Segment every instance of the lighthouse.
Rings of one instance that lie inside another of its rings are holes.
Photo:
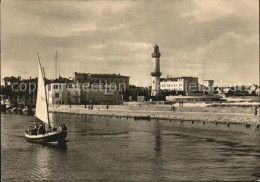
[[[159,46],[156,44],[155,43],[154,50],[151,56],[152,56],[153,62],[153,71],[151,72],[152,80],[152,85],[151,96],[157,96],[159,95],[160,87],[160,77],[162,73],[160,71],[160,57],[161,55],[159,51]]]

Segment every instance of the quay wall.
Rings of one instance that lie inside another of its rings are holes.
[[[184,112],[205,112],[226,113],[239,113],[254,114],[255,112],[255,106],[245,106],[241,105],[237,106],[232,105],[230,106],[226,105],[222,105],[216,106],[215,105],[204,107],[192,107],[188,106],[186,107],[184,103],[184,107],[175,107],[175,111]],[[109,110],[130,110],[134,111],[138,110],[145,111],[172,111],[171,106],[169,105],[109,105]],[[85,109],[85,105],[58,105],[52,107],[61,108],[80,108]],[[104,110],[108,107],[105,105],[94,105],[94,109],[100,110]],[[86,106],[86,109],[88,109],[88,106]]]
[[[194,122],[200,121],[211,122],[224,123],[228,123],[233,124],[231,123],[240,124],[252,124],[256,125],[259,124],[259,116],[254,116],[253,114],[235,113],[223,113],[201,112],[181,112],[175,111],[177,112],[163,111],[155,111],[127,110],[95,110],[97,109],[90,110],[82,108],[61,108],[63,107],[52,108],[51,106],[50,111],[58,113],[82,115],[106,116],[111,117],[127,117],[132,118],[135,116],[140,116],[144,117],[149,115],[151,119],[173,120],[184,121],[196,121]]]
[[[116,117],[124,117],[145,116],[149,115],[152,119],[156,119],[185,121],[197,121],[221,123],[249,124],[259,125],[259,115],[255,116],[250,110],[243,110],[243,112],[233,112],[227,113],[227,109],[225,112],[215,112],[209,110],[205,112],[197,112],[196,108],[179,108],[179,110],[173,111],[169,110],[170,106],[162,106],[148,110],[146,110],[135,107],[131,110],[124,106],[114,106],[108,109],[104,105],[94,106],[93,110],[88,109],[83,106],[78,106],[72,105],[71,107],[67,105],[50,107],[51,112],[70,114],[87,115],[103,116]],[[218,109],[214,107],[209,109]],[[189,111],[187,112],[184,110],[186,109]],[[238,108],[232,108],[235,110]],[[195,109],[192,111],[189,109]]]

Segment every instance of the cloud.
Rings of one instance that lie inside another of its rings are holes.
[[[166,0],[162,1],[147,1],[3,1],[2,6],[2,57],[3,67],[2,76],[22,74],[28,77],[32,73],[36,75],[36,71],[31,73],[31,68],[37,63],[36,51],[38,51],[46,67],[47,76],[53,77],[55,51],[58,50],[61,69],[61,74],[65,76],[72,76],[74,71],[85,72],[104,72],[125,74],[131,76],[131,80],[150,80],[150,70],[152,70],[151,55],[154,43],[157,42],[160,47],[161,55],[161,70],[164,75],[202,75],[202,59],[210,63],[206,65],[206,76],[212,79],[223,79],[231,81],[240,80],[258,82],[258,48],[259,16],[258,1],[236,0],[212,0],[208,1],[200,0],[188,0],[176,1]],[[13,67],[16,60],[23,72],[19,71],[18,67]]]
[[[249,2],[248,0],[241,0],[237,1],[237,4],[235,1],[219,0],[193,0],[192,3],[192,9],[191,11],[182,13],[181,16],[184,17],[193,18],[195,22],[199,22],[197,23],[203,22],[214,21],[219,19],[223,19],[230,16],[241,16],[241,12],[247,12],[251,8],[252,12],[257,13],[258,7],[258,2],[257,0],[253,0]],[[252,16],[252,14],[250,13],[246,13],[246,14],[242,16],[248,18]]]
[[[201,0],[195,0],[193,1],[194,5],[193,4],[194,8],[192,11],[183,13],[182,16],[185,17],[193,17],[195,20],[195,22],[202,22],[211,21],[231,15],[235,13],[235,11],[232,7],[234,3],[230,1],[219,0],[215,1]]]

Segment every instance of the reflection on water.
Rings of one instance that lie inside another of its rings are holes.
[[[217,125],[208,123],[204,125],[200,123],[159,121],[135,121],[131,119],[102,117],[95,117],[83,115],[75,115],[53,114],[51,117],[55,125],[65,123],[68,127],[68,132],[67,143],[60,145],[55,144],[39,145],[26,142],[23,133],[27,127],[35,122],[35,117],[11,114],[0,115],[2,120],[1,127],[1,151],[2,179],[7,180],[48,180],[69,181],[92,180],[145,181],[154,180],[158,181],[177,180],[253,180],[260,179],[260,136],[259,129],[252,127],[247,129],[242,125],[232,125],[228,127],[224,124]]]
[[[155,125],[154,129],[155,131],[154,130],[155,140],[155,149],[154,147],[155,155],[155,163],[156,169],[155,173],[156,175],[156,179],[157,181],[161,180],[161,170],[162,166],[161,155],[161,126],[162,124],[158,122],[156,122]]]
[[[50,171],[49,167],[50,159],[50,155],[49,151],[45,148],[41,148],[41,150],[37,150],[35,165],[36,163],[36,167],[32,170],[34,170],[38,173],[32,173],[32,179],[44,180],[48,179],[49,176],[50,178]]]

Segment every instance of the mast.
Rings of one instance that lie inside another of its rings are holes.
[[[57,79],[57,68],[58,64],[57,60],[58,54],[57,56],[57,52],[56,50],[55,61],[56,61],[55,64],[55,79]]]
[[[49,112],[48,105],[47,94],[45,80],[46,80],[44,68],[42,68],[38,52],[37,53],[37,54],[41,70],[41,73],[44,79],[43,80],[44,84],[45,98],[46,105],[47,109],[48,122],[48,126],[50,129],[50,125]]]
[[[205,63],[203,58],[203,95],[205,95],[205,90],[204,88],[205,84],[204,86],[205,73]]]
[[[44,89],[46,97],[45,96],[47,110],[48,122],[48,127],[50,128],[51,127],[50,124],[49,114],[48,101],[46,87],[45,80],[46,80],[44,67],[43,67],[44,81]]]

